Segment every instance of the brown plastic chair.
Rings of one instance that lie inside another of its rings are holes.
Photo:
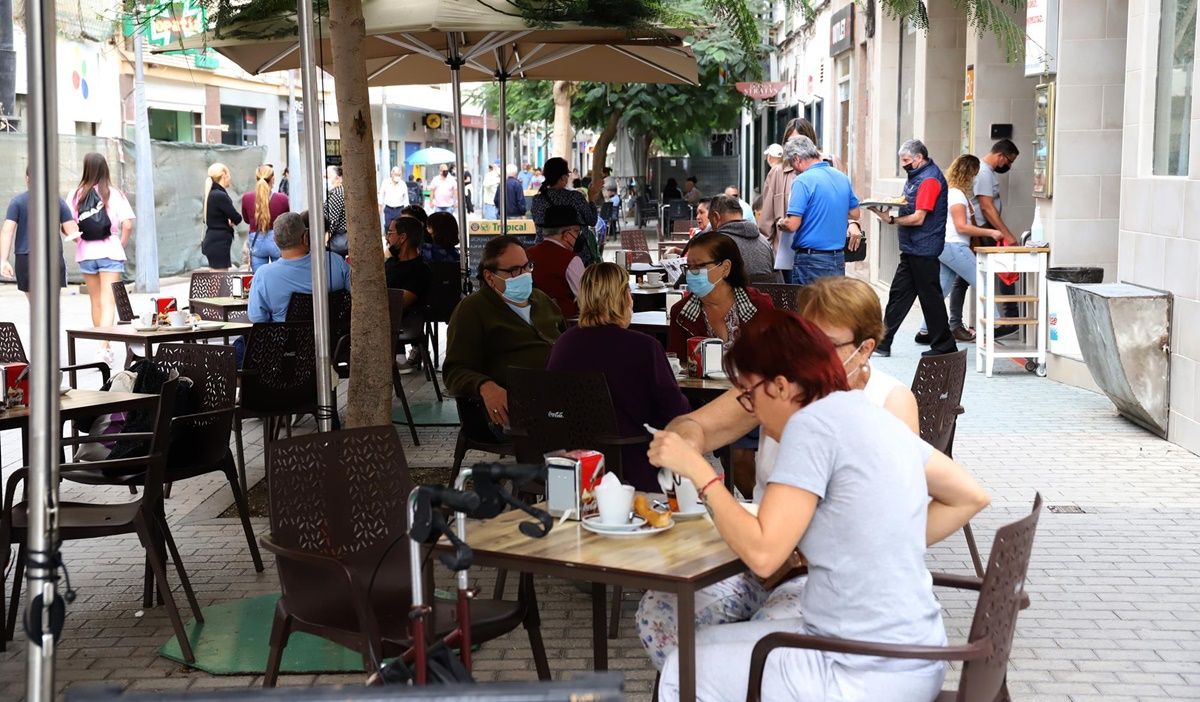
[[[27,356],[15,324],[11,322],[0,322],[0,363],[30,363]],[[93,362],[62,366],[60,368],[65,374],[75,371],[93,369],[99,371],[102,377],[102,383],[107,383],[110,376],[110,368],[105,362]]]
[[[268,446],[271,536],[262,538],[262,545],[276,555],[282,594],[276,608],[263,686],[275,686],[282,654],[291,632],[302,631],[334,641],[362,654],[365,671],[374,673],[385,658],[402,655],[411,644],[409,630],[411,595],[406,507],[412,485],[400,440],[391,425],[314,434],[274,442]],[[497,638],[522,625],[527,629],[540,680],[550,678],[531,577],[525,576],[517,602],[475,599],[471,601],[471,640],[481,643]],[[434,631],[444,634],[453,628],[454,601],[436,599],[434,603]]]
[[[482,400],[478,395],[464,397],[454,397],[460,424],[454,455],[452,485],[457,478],[468,449],[494,454],[500,457],[515,455],[515,450],[511,440],[505,440],[494,431]]]
[[[346,290],[330,291],[328,305],[329,319],[330,359],[339,378],[348,378],[350,373],[350,352],[352,299],[350,291]],[[311,293],[292,293],[285,321],[312,324],[314,316],[312,297]]]
[[[406,420],[415,447],[420,445],[413,417],[395,358],[402,345],[414,346],[419,352],[423,371],[427,379],[433,383],[437,398],[440,403],[443,399],[429,350],[429,340],[426,334],[426,326],[420,311],[406,310],[404,304],[404,289],[388,289],[390,329],[393,341],[392,356],[392,379],[394,392],[401,401]]]
[[[189,283],[188,299],[219,297],[227,297],[232,295],[232,278],[236,273],[224,271],[206,271],[192,273]]]
[[[952,455],[953,443],[957,419],[965,411],[961,403],[967,365],[967,351],[963,350],[954,353],[923,357],[919,361],[912,384],[912,391],[918,404],[920,437],[948,457]],[[963,531],[977,576],[983,577],[983,564],[971,526],[969,522],[964,527]]]
[[[533,369],[509,368],[510,385],[508,397],[509,417],[517,461],[524,463],[541,463],[545,454],[557,450],[588,449],[601,450],[605,455],[606,471],[623,478],[621,450],[624,446],[649,443],[650,436],[643,432],[633,437],[621,437],[613,404],[604,373],[576,373]],[[613,587],[612,613],[609,628],[609,639],[617,639],[622,603],[622,587]]]
[[[255,418],[263,420],[263,445],[276,438],[282,425],[290,437],[292,415],[317,414],[318,410],[315,351],[312,325],[308,323],[260,323],[252,326],[247,335],[240,378],[240,395],[233,425],[239,481],[243,492],[247,491],[243,436],[243,420]]]
[[[791,284],[769,283],[752,283],[751,287],[758,291],[767,295],[771,298],[776,309],[795,311],[798,292],[802,286]]]
[[[637,229],[631,229],[619,231],[620,250],[627,252],[629,261],[618,260],[618,263],[626,264],[639,263],[652,264],[653,262],[649,252],[649,248],[645,230]]]
[[[124,324],[132,323],[136,319],[136,315],[134,311],[124,282],[118,281],[111,284],[115,304],[119,323]]]
[[[1006,702],[1010,700],[1005,681],[1018,612],[1029,605],[1024,587],[1042,502],[1040,494],[1035,497],[1031,514],[997,530],[986,572],[982,578],[934,575],[934,585],[974,590],[980,593],[967,643],[945,647],[878,643],[801,634],[781,633],[769,634],[757,643],[752,653],[747,702],[759,702],[763,672],[769,653],[780,648],[796,648],[877,657],[928,660],[963,661],[963,666],[957,690],[943,691],[934,702]]]
[[[196,621],[203,624],[203,617],[162,512],[163,483],[172,430],[171,421],[178,379],[164,384],[152,432],[118,434],[62,440],[67,445],[122,439],[149,440],[148,452],[145,456],[84,463],[66,463],[59,467],[64,478],[71,478],[73,473],[80,471],[88,473],[102,469],[117,472],[134,472],[144,475],[143,489],[132,503],[59,502],[59,537],[63,542],[129,534],[136,534],[145,550],[147,559],[185,660],[194,663],[194,656],[168,581],[166,571],[166,555],[169,551]],[[13,574],[13,584],[4,640],[12,640],[25,565],[28,518],[27,503],[14,503],[17,487],[29,474],[23,467],[10,476],[5,491],[3,509],[0,513],[0,555],[7,556],[9,544],[20,544]],[[4,568],[0,566],[0,592],[4,585]]]

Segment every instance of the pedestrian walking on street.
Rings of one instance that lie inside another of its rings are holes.
[[[401,167],[396,166],[391,169],[389,176],[381,183],[378,194],[378,202],[382,218],[382,222],[385,232],[389,229],[391,221],[401,215],[401,211],[410,204],[408,185],[403,180]]]
[[[228,270],[231,266],[231,249],[234,237],[234,227],[242,223],[243,217],[236,209],[227,190],[231,182],[231,173],[224,163],[214,163],[208,168],[203,213],[206,228],[202,239],[201,250],[207,259],[211,269],[215,271]]]
[[[502,191],[506,198],[506,218],[517,218],[525,216],[527,209],[527,203],[524,192],[524,188],[519,180],[515,164],[509,164],[506,168],[507,176],[503,190],[498,190],[493,196],[492,202],[498,213],[500,195]]]
[[[249,234],[247,244],[247,250],[252,271],[280,257],[280,251],[274,240],[274,222],[280,215],[289,211],[290,207],[288,196],[281,192],[272,193],[271,188],[274,178],[274,171],[271,165],[263,164],[256,171],[256,183],[254,191],[242,195],[242,217],[249,225]]]
[[[455,214],[457,203],[457,193],[458,183],[454,176],[450,174],[448,165],[442,164],[439,169],[439,175],[430,180],[429,187],[431,199],[435,211]]]
[[[944,247],[947,216],[948,186],[940,169],[929,157],[927,148],[920,140],[910,139],[903,144],[898,153],[900,165],[908,175],[904,191],[906,204],[900,208],[899,215],[892,215],[885,210],[872,208],[872,212],[882,220],[898,227],[900,260],[893,278],[885,314],[886,333],[875,354],[890,357],[893,338],[918,297],[931,339],[931,349],[922,355],[939,355],[957,351],[957,346],[949,328],[946,310],[940,287],[940,262],[938,258]]]
[[[949,314],[949,325],[956,341],[973,342],[976,335],[962,324],[965,294],[957,296],[951,293],[958,281],[965,281],[968,286],[974,286],[976,267],[976,258],[970,247],[971,237],[1000,238],[1000,233],[995,230],[975,226],[974,209],[968,197],[980,168],[980,159],[970,154],[964,154],[955,159],[945,173],[949,188],[945,246],[939,257],[941,264],[940,284],[943,296],[950,295]],[[916,339],[917,343],[929,343],[929,334],[923,325]]]
[[[76,244],[76,261],[83,275],[90,300],[93,325],[99,327],[113,325],[115,310],[112,283],[120,281],[125,268],[126,255],[124,249],[132,232],[135,216],[126,196],[111,184],[109,167],[104,155],[94,152],[85,155],[81,180],[70,201],[72,216],[79,225],[80,237]],[[111,365],[114,357],[107,341],[101,341],[98,359]]]
[[[420,179],[415,178],[414,174],[410,173],[406,183],[409,195],[409,202],[411,206],[417,206],[424,209],[425,205],[425,200]]]
[[[278,187],[278,192],[290,196],[290,191],[289,168],[285,166]]]
[[[794,252],[791,247],[791,237],[785,234],[781,236],[775,226],[778,220],[786,215],[793,182],[798,174],[784,157],[783,146],[773,143],[764,154],[771,168],[764,182],[762,192],[762,206],[756,219],[760,230],[771,244],[775,255],[774,267],[778,274],[777,282],[787,282],[790,278],[790,272],[793,266]],[[805,118],[794,118],[785,127],[784,142],[799,134],[806,136],[816,144],[815,130]]]
[[[29,192],[27,190],[13,197],[9,204],[3,225],[0,229],[0,274],[7,278],[16,278],[18,289],[29,297],[29,257],[28,208]],[[66,202],[59,198],[60,231],[67,240],[78,239],[79,229]],[[58,247],[58,253],[60,276],[60,287],[66,287],[67,280],[60,239]],[[8,261],[10,251],[15,253],[15,267]],[[25,181],[27,189],[29,184],[29,169],[27,165],[25,175]]]
[[[348,254],[348,227],[345,209],[345,197],[342,177],[343,173],[341,166],[334,166],[330,173],[330,187],[324,207],[324,214],[326,230],[328,236],[327,245],[328,250],[345,258]]]
[[[851,250],[856,250],[863,240],[862,228],[858,221],[861,214],[858,199],[847,176],[823,160],[814,142],[808,136],[793,136],[784,146],[786,160],[799,175],[794,179],[786,215],[774,225],[780,236],[786,238],[791,234],[790,245],[795,253],[790,283],[804,285],[824,276],[841,276],[845,274],[844,252],[848,238]]]
[[[570,176],[568,164],[563,158],[553,157],[546,161],[542,170],[545,179],[538,193],[532,200],[530,207],[531,216],[537,228],[537,242],[542,241],[544,223],[549,207],[556,205],[570,206],[575,209],[583,226],[591,228],[597,220],[598,212],[595,202],[602,186],[602,182],[591,183],[587,195],[568,187],[570,183]],[[583,241],[587,239],[594,243],[594,239],[589,232],[580,237],[580,241],[589,248],[595,244]],[[586,255],[584,251],[578,251],[587,265],[596,260],[595,256]]]
[[[484,212],[484,219],[493,220],[498,218],[498,200],[497,195],[500,185],[500,175],[498,167],[494,164],[490,164],[485,175],[483,183],[482,201]],[[513,168],[515,174],[515,164]]]

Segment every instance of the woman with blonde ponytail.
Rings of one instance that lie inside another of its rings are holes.
[[[290,207],[287,195],[280,192],[271,193],[274,180],[274,170],[272,165],[264,164],[255,169],[256,183],[253,191],[242,195],[242,213],[249,226],[249,238],[247,243],[252,271],[256,271],[260,266],[280,258],[280,251],[275,242],[273,229],[274,223],[278,216],[289,211]]]
[[[221,163],[214,163],[209,168],[207,174],[203,212],[206,229],[202,242],[201,251],[207,258],[211,269],[219,271],[231,268],[231,248],[234,236],[234,227],[241,223],[243,219],[236,209],[226,189],[231,183],[231,174],[227,166]]]

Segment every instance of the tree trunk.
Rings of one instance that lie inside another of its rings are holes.
[[[571,109],[572,97],[575,87],[574,83],[563,81],[555,81],[553,85],[553,100],[555,108],[554,115],[553,134],[551,144],[551,155],[567,159],[569,165],[573,165],[573,131],[571,125]]]
[[[639,179],[643,184],[643,191],[648,195],[653,196],[653,192],[649,187],[648,181],[650,152],[653,142],[653,135],[648,133],[641,135],[640,146],[635,157],[638,169]]]
[[[617,132],[620,120],[624,111],[619,109],[612,112],[606,125],[597,138],[593,152],[593,158],[592,181],[597,182],[603,180],[607,157],[607,151]]]
[[[387,294],[380,239],[381,224],[376,206],[375,161],[366,69],[359,52],[365,41],[365,26],[361,0],[329,0],[329,19],[334,81],[338,113],[342,121],[341,148],[353,290],[353,304],[351,330],[351,374],[346,409],[346,423],[349,428],[390,424],[391,417],[393,345],[391,341]]]

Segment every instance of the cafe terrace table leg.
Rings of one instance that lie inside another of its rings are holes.
[[[592,582],[593,627],[594,671],[599,672],[606,671],[608,667],[607,632],[606,599],[606,587],[604,583]]]
[[[695,616],[695,590],[685,585],[677,594],[677,634],[679,659],[680,702],[693,702],[696,698]]]
[[[73,333],[69,331],[67,332],[68,346],[67,350],[68,356],[68,365],[73,367],[76,363],[76,339]],[[70,385],[72,388],[76,387],[77,381],[77,374],[75,370],[69,371]]]

